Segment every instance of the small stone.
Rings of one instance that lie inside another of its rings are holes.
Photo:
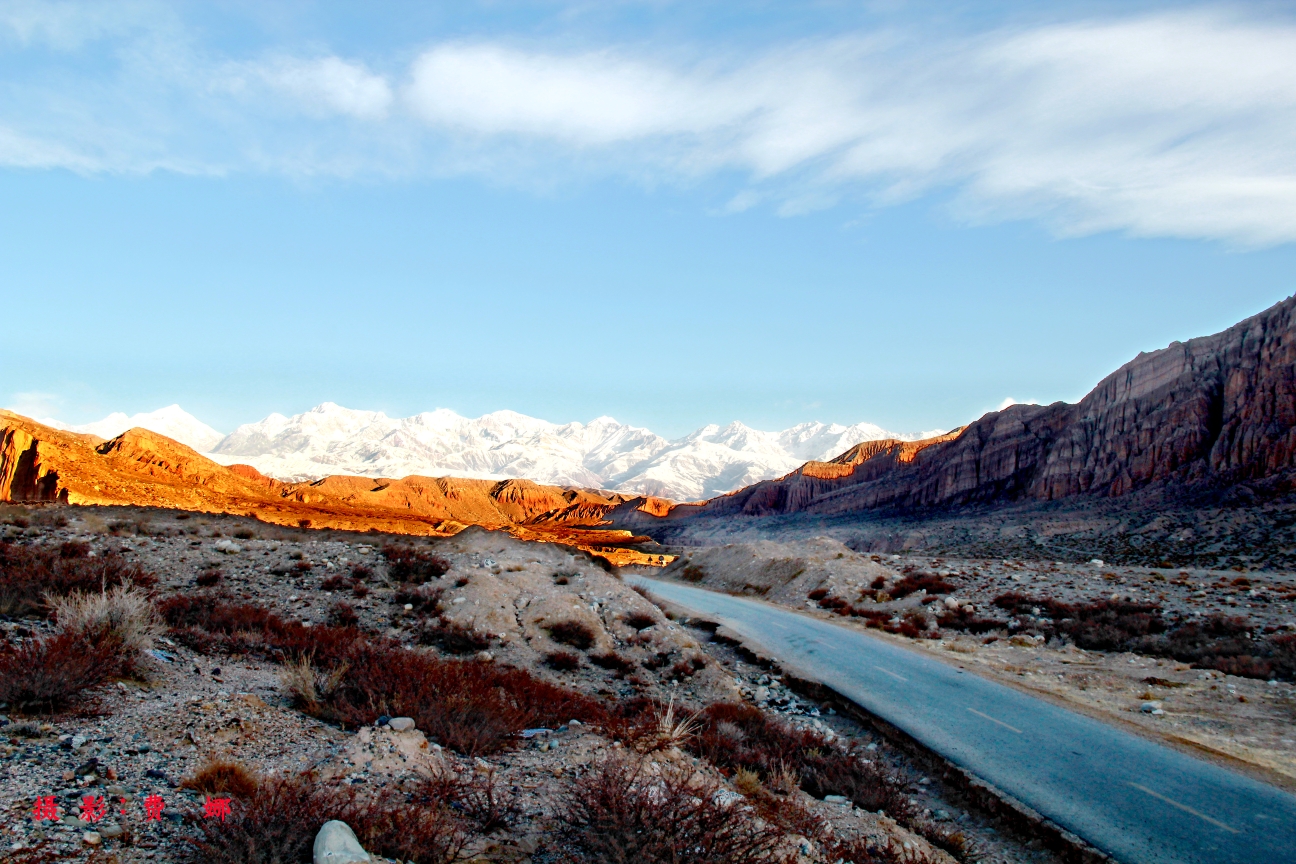
[[[97,846],[101,844],[102,840],[101,835],[96,831],[87,831],[82,834],[82,839],[85,844],[92,846]]]
[[[493,662],[494,658],[493,653],[487,650],[482,650],[476,655],[476,659],[480,662]]]
[[[124,834],[124,830],[121,826],[114,824],[109,824],[99,829],[98,833],[105,839],[115,839],[120,837]]]
[[[397,717],[389,720],[388,725],[393,731],[402,732],[414,729],[416,725],[414,719],[407,717]]]
[[[317,835],[313,848],[313,864],[367,864],[372,860],[360,844],[353,831],[346,823],[339,820],[331,820],[324,824]]]
[[[841,805],[849,805],[852,803],[850,799],[844,796],[838,795],[826,795],[823,800],[826,803]]]

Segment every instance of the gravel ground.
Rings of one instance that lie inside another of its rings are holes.
[[[509,828],[474,841],[469,859],[545,862],[559,794],[573,773],[622,745],[598,729],[572,724],[520,741],[519,747],[486,760],[457,757],[417,731],[373,727],[343,731],[293,710],[277,665],[246,656],[205,656],[165,638],[156,645],[152,667],[145,679],[116,681],[95,689],[73,712],[47,717],[0,716],[0,798],[6,811],[0,853],[29,856],[33,848],[70,860],[179,860],[202,810],[202,797],[178,786],[210,757],[232,758],[265,775],[312,769],[352,784],[383,784],[446,769],[465,775],[492,773],[517,801]],[[871,749],[905,776],[913,800],[935,820],[956,824],[974,841],[973,861],[1015,862],[1056,860],[1026,839],[1005,834],[852,720],[788,692],[775,672],[754,665],[708,633],[674,621],[584,554],[550,544],[529,543],[472,528],[453,538],[431,542],[452,567],[439,581],[446,617],[490,640],[479,661],[510,664],[579,690],[612,699],[638,695],[697,708],[715,700],[745,700],[798,724],[809,725]],[[99,553],[115,550],[158,576],[157,597],[197,590],[197,574],[221,570],[218,588],[302,622],[324,623],[338,600],[349,602],[364,629],[392,637],[416,650],[421,617],[397,601],[379,550],[394,537],[268,527],[245,517],[201,516],[135,508],[50,508],[38,510],[42,518],[7,527],[8,536],[27,542],[87,541]],[[953,860],[885,817],[795,793],[841,831],[890,837],[937,862]],[[594,641],[578,670],[559,673],[543,664],[548,652],[572,649],[552,641],[549,625],[576,619],[594,631]],[[322,589],[328,577],[348,573],[359,563],[370,568],[365,595]],[[9,640],[32,638],[50,625],[28,619],[0,621]],[[633,671],[620,673],[590,664],[588,656],[612,651],[633,662]],[[62,821],[37,823],[33,820],[35,800],[55,795]],[[82,801],[86,795],[105,798],[106,812],[100,822],[82,821]],[[153,795],[165,802],[161,820],[147,821],[144,801]],[[656,759],[692,760],[675,750]]]

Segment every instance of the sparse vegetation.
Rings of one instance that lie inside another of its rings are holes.
[[[245,799],[254,797],[260,782],[257,774],[239,762],[225,759],[209,758],[190,776],[185,778],[180,784],[181,788],[193,790],[209,795],[225,795]]]
[[[279,864],[309,860],[316,833],[324,822],[336,818],[348,823],[366,849],[376,854],[421,864],[443,864],[455,860],[467,840],[466,826],[437,788],[427,783],[408,792],[388,786],[360,792],[353,787],[329,785],[310,773],[262,779],[251,793],[231,801],[231,816],[224,820],[194,818],[202,836],[192,841],[202,860],[216,864]]]
[[[654,625],[657,623],[656,617],[650,614],[638,611],[634,611],[627,614],[624,619],[625,623],[634,630],[638,631]]]
[[[1238,676],[1265,679],[1276,677],[1296,681],[1296,634],[1253,634],[1245,618],[1213,615],[1200,619],[1169,621],[1157,605],[1117,601],[1102,601],[1090,604],[1068,604],[1044,598],[1035,598],[1012,592],[994,599],[994,605],[1014,616],[1021,632],[1037,632],[1047,637],[1065,636],[1085,650],[1128,651],[1169,658]]]
[[[438,579],[451,569],[451,561],[426,549],[407,545],[392,544],[384,547],[381,552],[388,565],[388,574],[392,580],[402,583],[423,584],[432,579]]]
[[[461,655],[474,654],[490,647],[491,641],[488,636],[475,630],[469,626],[442,617],[432,621],[426,622],[419,628],[418,637],[420,644],[436,646],[450,653]]]
[[[544,664],[555,671],[568,672],[580,669],[583,665],[581,656],[573,652],[567,651],[554,651],[544,655]]]
[[[899,779],[878,763],[836,746],[820,733],[807,729],[799,729],[773,719],[752,705],[716,702],[698,715],[699,733],[687,744],[690,750],[729,772],[744,769],[754,772],[766,783],[775,783],[783,772],[791,772],[802,789],[815,796],[843,795],[862,808],[871,811],[884,810],[895,819],[907,818],[912,810]]]
[[[578,620],[571,619],[546,625],[546,630],[554,641],[583,651],[589,649],[594,643],[596,635],[593,629],[587,624]]]
[[[92,556],[89,544],[70,540],[57,546],[16,544],[0,541],[0,614],[15,616],[48,614],[47,597],[57,598],[76,592],[100,592],[125,584],[133,584],[147,589],[155,584],[154,577],[137,566],[125,562],[119,555],[108,553]]]
[[[668,763],[650,763],[643,759],[611,758],[596,765],[571,784],[566,793],[561,814],[566,861],[631,862],[638,864],[675,864],[686,861],[703,864],[772,864],[783,860],[786,834],[778,824],[758,818],[756,811],[745,802],[724,802],[719,785],[693,769]]]

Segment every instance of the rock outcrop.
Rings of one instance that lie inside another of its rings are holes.
[[[615,525],[644,530],[655,524],[732,516],[757,517],[791,513],[846,514],[881,510],[904,511],[1019,500],[1049,501],[1084,495],[1114,497],[1155,486],[1213,489],[1253,480],[1288,489],[1296,464],[1296,296],[1215,335],[1179,343],[1139,356],[1105,378],[1079,404],[1017,405],[990,414],[951,434],[918,442],[882,441],[862,443],[831,462],[811,462],[783,477],[753,485],[698,505],[677,505],[665,514],[652,513],[640,498],[621,506],[610,517]]]
[[[603,527],[604,514],[627,500],[623,495],[542,485],[526,480],[504,481],[417,477],[397,479],[333,476],[313,482],[287,483],[272,479],[246,464],[225,467],[164,436],[144,429],[132,429],[110,440],[55,429],[7,411],[0,411],[0,501],[111,505],[122,504],[248,515],[274,524],[423,535],[454,534],[470,524],[509,532],[521,538],[569,543],[602,555],[617,563],[649,563],[649,555],[632,547],[643,540],[624,530]],[[655,553],[650,563],[660,563]]]

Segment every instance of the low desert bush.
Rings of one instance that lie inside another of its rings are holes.
[[[123,672],[129,663],[121,645],[107,632],[64,631],[44,638],[30,640],[17,646],[0,645],[0,702],[5,702],[21,710],[49,712],[63,708],[77,700],[83,691]]]
[[[643,612],[629,612],[624,619],[626,625],[637,631],[654,625],[658,623],[656,617],[650,614]]]
[[[335,819],[348,823],[367,852],[416,864],[447,864],[458,857],[467,840],[466,826],[447,800],[427,796],[425,784],[408,793],[388,785],[359,792],[353,787],[329,785],[310,773],[262,779],[248,796],[231,800],[231,815],[222,821],[191,816],[201,835],[191,840],[202,860],[214,864],[280,864],[310,860],[315,837],[324,822]]]
[[[256,773],[239,762],[223,759],[209,758],[193,774],[181,780],[180,787],[209,795],[231,796],[242,799],[248,799],[254,796],[258,788],[260,781]]]
[[[772,864],[785,860],[787,835],[779,825],[760,818],[754,808],[743,801],[725,801],[720,785],[691,768],[668,763],[655,764],[643,759],[611,758],[594,766],[568,786],[561,803],[560,860],[575,862],[607,862],[643,864]]]
[[[89,544],[71,541],[55,546],[14,544],[0,541],[0,614],[18,616],[43,614],[48,611],[47,598],[58,598],[74,592],[102,592],[126,583],[146,588],[152,587],[156,581],[153,576],[115,554],[91,555]]]
[[[392,580],[403,583],[422,584],[430,580],[439,578],[451,569],[450,561],[425,549],[407,545],[387,545],[381,551],[388,564],[388,574]]]
[[[505,749],[513,743],[515,733],[524,728],[559,725],[573,718],[598,723],[606,715],[602,704],[579,693],[541,680],[522,670],[473,661],[445,660],[423,652],[407,650],[387,640],[360,640],[350,645],[340,656],[317,655],[315,680],[327,679],[328,689],[317,696],[316,703],[301,706],[316,717],[354,727],[372,723],[380,715],[411,717],[428,736],[464,755],[481,755]],[[317,659],[321,656],[328,658],[322,665]]]
[[[406,583],[395,591],[392,600],[395,605],[403,606],[408,605],[412,607],[410,611],[420,614],[438,614],[444,610],[443,597],[444,589],[439,586],[416,586],[411,583]]]
[[[567,651],[556,651],[545,654],[543,660],[545,665],[551,669],[562,672],[574,671],[580,669],[583,665],[581,656],[573,652]]]
[[[372,568],[368,565],[361,563],[352,566],[350,572],[354,580],[361,581],[367,581],[373,578],[375,574]]]
[[[788,771],[794,776],[802,789],[815,797],[841,794],[863,809],[872,811],[885,810],[895,819],[909,818],[912,809],[899,778],[879,763],[865,758],[858,753],[837,746],[820,733],[809,729],[800,729],[771,718],[754,706],[736,703],[714,703],[696,716],[699,731],[687,744],[688,749],[723,769],[733,771],[744,769],[754,772],[766,783],[777,785],[779,776]]]
[[[491,643],[489,636],[475,630],[471,627],[443,617],[430,621],[424,622],[418,630],[417,637],[420,644],[436,646],[450,653],[462,655],[473,654],[488,649]]]
[[[928,594],[947,594],[954,591],[955,587],[939,576],[928,573],[912,573],[906,575],[896,583],[889,592],[893,598],[899,599],[924,589]]]
[[[320,584],[321,590],[328,591],[341,591],[349,589],[352,585],[353,579],[344,574],[334,574],[323,580]]]
[[[334,627],[349,628],[355,628],[359,622],[358,614],[352,605],[341,599],[332,604],[327,614],[328,624]]]
[[[223,579],[223,572],[218,568],[207,568],[199,572],[195,581],[197,586],[203,588],[209,588],[218,584]]]
[[[586,650],[592,646],[596,637],[594,630],[587,624],[579,620],[571,619],[550,624],[545,627],[552,639],[556,642],[582,650]]]
[[[346,652],[350,645],[364,637],[356,628],[325,626],[307,627],[298,622],[286,621],[263,607],[237,601],[228,595],[219,593],[202,593],[191,595],[175,595],[160,603],[159,610],[176,640],[201,653],[242,653],[257,654],[280,660],[311,656],[318,662],[332,664]]]
[[[614,652],[606,653],[590,655],[588,659],[593,664],[601,668],[615,672],[620,678],[637,668],[632,660]]]
[[[1014,616],[1023,631],[1035,631],[1047,637],[1064,636],[1086,650],[1129,652],[1168,657],[1196,666],[1245,677],[1296,680],[1296,634],[1256,634],[1245,618],[1213,615],[1198,619],[1178,620],[1168,619],[1157,605],[1117,601],[1101,601],[1090,604],[1069,604],[1012,593],[995,597],[994,605]]]

